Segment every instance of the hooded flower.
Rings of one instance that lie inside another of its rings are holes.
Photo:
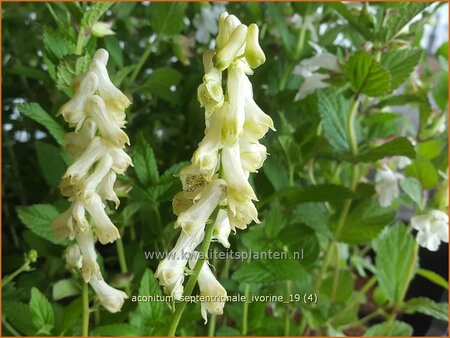
[[[223,314],[223,308],[226,300],[227,294],[226,290],[223,287],[217,280],[208,265],[208,262],[204,262],[198,276],[198,283],[200,291],[200,296],[206,300],[201,302],[201,314],[207,324],[207,313],[219,315]],[[198,252],[196,252],[190,260],[189,265],[191,269],[194,269],[198,256]]]
[[[448,243],[448,215],[440,210],[432,210],[428,213],[423,215],[413,217],[411,220],[411,223],[414,229],[418,231],[416,239],[420,246],[424,247],[431,251],[437,251],[441,242]]]
[[[110,312],[118,312],[124,301],[126,294],[109,286],[103,279],[98,265],[95,244],[97,238],[101,244],[113,243],[121,235],[108,216],[106,206],[108,200],[114,202],[117,209],[120,202],[113,188],[117,174],[123,174],[132,161],[122,148],[129,143],[128,137],[122,129],[125,124],[125,110],[130,103],[126,96],[111,83],[106,67],[108,56],[106,50],[100,49],[95,54],[88,71],[77,77],[72,86],[76,94],[60,108],[60,113],[68,124],[76,130],[65,135],[66,149],[73,157],[73,162],[68,168],[63,176],[60,186],[61,193],[69,199],[71,206],[51,223],[58,237],[74,239],[78,242],[68,249],[66,255],[68,267],[80,267],[85,282],[89,282],[99,296],[101,304]]]

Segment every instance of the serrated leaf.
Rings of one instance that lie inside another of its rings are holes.
[[[396,156],[405,156],[411,158],[415,158],[416,154],[413,146],[409,140],[405,137],[400,137],[393,140],[382,145],[369,150],[362,153],[352,159],[353,162],[374,162],[381,159],[385,157]]]
[[[115,324],[103,325],[95,328],[91,333],[92,336],[140,336],[141,332],[135,327],[129,324],[125,323],[117,323],[119,324]]]
[[[71,86],[75,77],[85,72],[90,64],[91,57],[88,53],[83,56],[68,55],[61,60],[57,67],[56,75],[57,79],[56,84],[57,88],[65,92],[68,96],[72,96]]]
[[[54,321],[55,321],[53,308],[48,300],[37,288],[33,287],[31,290],[31,297],[29,305],[31,314],[31,319],[34,325],[39,329],[38,334],[45,334],[50,335],[52,330],[54,326]]]
[[[3,317],[15,328],[21,333],[24,333],[25,335],[32,336],[36,334],[37,328],[33,324],[32,320],[28,320],[32,317],[28,304],[15,301],[4,301],[2,303]],[[2,330],[2,334],[6,335],[5,334],[6,332]]]
[[[332,8],[343,17],[347,20],[350,25],[366,39],[371,41],[373,37],[371,32],[361,21],[360,22],[358,17],[353,14],[347,7],[344,3],[338,2],[330,2],[328,5]]]
[[[391,302],[396,302],[401,301],[405,291],[410,282],[414,272],[416,261],[417,246],[414,239],[403,224],[397,224],[391,227],[377,238],[375,247],[376,255],[377,278],[380,286],[383,292]]]
[[[321,117],[324,129],[324,134],[328,141],[337,151],[344,152],[349,150],[349,144],[347,132],[347,128],[348,114],[350,106],[348,101],[344,97],[343,95],[339,94],[332,88],[328,88],[323,90],[318,91],[317,94],[318,109]]]
[[[393,90],[399,87],[409,76],[417,65],[421,57],[422,53],[422,49],[403,49],[401,50],[393,50],[382,53],[380,61],[382,66],[390,72],[391,76],[391,89]]]
[[[359,51],[350,57],[344,69],[346,75],[350,82],[351,82],[352,88],[356,93],[363,93],[369,96],[380,96],[389,93],[392,89],[392,83],[391,74],[371,55],[367,52],[363,51]]]
[[[400,6],[395,9],[392,9],[389,17],[383,25],[380,30],[377,34],[378,39],[382,42],[388,42],[398,35],[399,32],[417,15],[423,10],[430,5],[430,3],[424,2],[405,2]],[[396,11],[393,14],[392,11]]]
[[[405,193],[421,208],[422,204],[422,186],[420,182],[416,179],[412,177],[408,177],[400,181],[400,186]]]
[[[148,323],[154,323],[160,320],[165,308],[165,304],[162,302],[152,302],[148,301],[146,302],[139,302],[138,307],[139,311]],[[139,290],[139,295],[151,296],[162,295],[160,286],[159,285],[151,270],[147,269],[143,275],[140,283]]]
[[[140,182],[145,186],[158,183],[159,178],[159,174],[156,159],[153,150],[150,145],[147,141],[142,133],[140,133],[137,138],[134,149],[133,154],[133,162],[135,167],[135,171],[137,175]]]
[[[405,174],[411,177],[413,177],[419,180],[424,188],[427,189],[433,188],[437,183],[439,177],[437,171],[432,162],[422,157],[418,157],[418,158],[414,160],[411,164],[404,169]]]
[[[407,323],[395,320],[391,323],[386,322],[374,325],[367,330],[364,336],[377,336],[381,337],[382,336],[412,336],[413,332],[413,328]]]
[[[49,52],[54,59],[58,60],[63,58],[64,56],[75,53],[75,44],[64,36],[61,32],[53,30],[45,26],[43,34],[43,41],[45,49]]]
[[[387,208],[381,207],[376,203],[371,200],[367,200],[357,205],[350,213],[342,229],[338,235],[339,242],[340,241],[351,244],[365,243],[376,237],[395,217],[395,210],[391,208]]]
[[[22,207],[17,207],[18,216],[22,223],[26,225],[32,232],[41,237],[55,244],[61,244],[66,242],[62,241],[57,238],[51,227],[51,221],[59,215],[59,211],[52,205],[44,204],[38,204],[30,206]]]
[[[429,298],[423,297],[418,297],[410,299],[406,302],[402,308],[404,312],[408,314],[417,313],[421,313],[426,315],[431,316],[439,320],[448,321],[448,303],[438,303]]]
[[[149,77],[145,82],[141,88],[162,99],[170,103],[175,104],[176,100],[174,100],[174,96],[178,95],[176,91],[175,92],[171,90],[171,87],[178,85],[181,80],[183,75],[175,69],[166,67],[162,67],[155,70]]]
[[[115,2],[93,2],[90,7],[85,10],[81,21],[83,29],[84,28],[89,28],[93,26],[103,15],[114,3]]]
[[[46,128],[58,143],[62,146],[64,145],[64,137],[65,131],[38,103],[25,103],[18,105],[18,109],[26,116],[37,122]]]
[[[61,150],[62,149],[52,145],[44,142],[36,141],[35,145],[39,166],[41,170],[43,176],[46,181],[50,187],[56,187],[59,183],[62,176],[67,168],[67,166],[62,157]]]
[[[263,221],[264,231],[267,237],[270,238],[275,238],[284,225],[284,220],[283,215],[280,209],[281,208],[275,207],[270,210]]]
[[[155,32],[160,35],[169,36],[177,34],[183,29],[184,25],[183,19],[187,5],[186,3],[174,2],[153,2],[150,7],[150,24]]]
[[[330,233],[328,212],[324,204],[325,203],[302,203],[295,207],[292,217],[291,222],[296,223],[303,223],[309,227],[317,232],[324,233]]]
[[[300,262],[296,260],[265,260],[261,261],[250,261],[247,263],[240,266],[232,275],[232,279],[244,283],[254,283],[269,284],[278,283],[284,280],[303,280],[305,277],[305,271]]]

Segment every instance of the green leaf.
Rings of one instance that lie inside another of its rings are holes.
[[[73,328],[76,324],[81,316],[82,312],[82,301],[81,296],[73,301],[67,306],[64,309],[64,310],[61,321],[59,330],[62,335],[64,335],[68,330],[73,329]],[[75,332],[72,331],[72,334],[75,335]]]
[[[148,91],[152,94],[170,103],[175,104],[177,101],[173,99],[178,95],[177,91],[172,91],[171,88],[173,86],[177,86],[181,80],[183,76],[180,72],[172,68],[163,67],[155,70],[144,83],[141,89]]]
[[[445,111],[447,107],[448,103],[448,72],[440,72],[436,77],[435,82],[432,88],[432,93],[438,107],[443,111]]]
[[[417,274],[423,277],[437,285],[438,285],[448,290],[448,281],[442,277],[438,274],[430,270],[429,270],[421,268],[417,270]]]
[[[25,103],[18,105],[18,109],[26,116],[30,118],[45,127],[58,143],[62,146],[64,145],[64,137],[65,131],[38,103]]]
[[[156,159],[153,150],[150,145],[147,141],[142,132],[137,136],[135,147],[133,153],[133,161],[135,168],[136,173],[140,182],[145,186],[152,185],[157,183],[159,179],[159,174]]]
[[[408,177],[400,181],[400,186],[407,195],[421,208],[422,204],[422,186],[420,182],[416,179],[412,177]]]
[[[2,303],[3,317],[15,328],[21,333],[24,333],[25,335],[32,336],[36,334],[37,328],[33,324],[31,320],[32,316],[30,309],[28,305],[20,302],[14,301],[4,301]],[[6,336],[7,331],[3,329],[2,334]]]
[[[278,158],[274,156],[269,156],[265,162],[263,168],[264,173],[276,191],[288,186],[289,184],[288,174],[286,169]]]
[[[56,301],[69,297],[75,296],[80,294],[80,290],[78,284],[72,279],[65,279],[57,281],[53,286],[52,289],[52,296],[55,301]]]
[[[421,57],[422,53],[422,49],[404,49],[400,50],[393,50],[382,53],[380,62],[383,67],[389,71],[391,75],[392,85],[391,89],[393,90],[399,87],[409,76],[417,65]]]
[[[281,248],[284,250],[288,249],[288,259],[296,258],[301,260],[300,262],[303,267],[307,268],[315,262],[319,256],[320,250],[319,242],[315,231],[301,224],[293,224],[283,228],[277,238],[277,240],[281,241]]]
[[[279,4],[267,3],[267,12],[270,18],[273,20],[281,38],[282,43],[285,49],[289,54],[293,53],[294,42],[294,38],[293,34],[289,31],[287,23],[285,18],[280,9]]]
[[[254,260],[242,265],[231,275],[233,280],[243,283],[254,283],[269,284],[278,283],[284,280],[302,280],[306,271],[304,269],[299,261],[295,260],[264,260],[260,261]]]
[[[403,224],[397,224],[391,227],[380,236],[376,241],[375,249],[376,253],[376,260],[377,276],[379,284],[383,292],[391,302],[397,302],[401,301],[413,275],[416,263],[417,246],[413,237],[407,230]]]
[[[384,322],[384,323],[377,324],[369,328],[363,336],[412,336],[413,332],[413,328],[407,323],[396,320],[391,323]]]
[[[415,158],[416,154],[413,146],[409,140],[405,137],[400,137],[393,140],[382,145],[369,150],[362,153],[351,160],[357,162],[374,162],[381,159],[385,157],[396,156],[405,156],[411,158]]]
[[[312,229],[317,232],[324,233],[330,233],[328,212],[324,204],[325,203],[302,203],[295,207],[292,216],[291,223],[302,223],[306,225]]]
[[[352,199],[360,197],[349,189],[341,185],[327,184],[318,184],[316,185],[307,186],[303,188],[295,187],[287,187],[278,192],[278,196],[288,205],[296,205],[300,203],[311,202],[323,202],[327,201],[332,202],[340,201],[344,199]]]
[[[85,72],[87,69],[91,61],[91,55],[87,54],[83,56],[69,55],[63,58],[57,67],[56,74],[57,79],[56,84],[57,88],[65,92],[67,96],[72,96],[72,91],[71,86],[75,77]]]
[[[184,17],[187,5],[186,3],[174,2],[152,2],[150,8],[150,24],[155,32],[160,35],[169,36],[177,34],[183,29],[184,25],[183,19]]]
[[[332,296],[335,292],[334,300],[338,302],[343,303],[347,302],[351,296],[354,290],[353,282],[354,283],[352,274],[348,271],[341,271],[339,275],[339,280],[338,289],[334,291],[335,283],[335,275],[331,274],[329,277],[325,278],[321,286],[320,290],[320,294],[324,297],[330,299],[334,298]]]
[[[117,324],[112,324],[100,326],[94,329],[91,333],[92,336],[140,336],[141,334],[139,330],[135,327],[129,324],[125,323],[121,323]]]
[[[404,27],[418,14],[423,10],[430,5],[430,3],[424,2],[405,2],[400,6],[395,9],[391,10],[389,17],[387,20],[382,26],[377,34],[378,39],[382,42],[388,42],[395,38],[402,29]]]
[[[150,323],[154,323],[160,320],[165,308],[165,304],[162,302],[152,302],[149,301],[145,302],[139,302],[138,307],[139,311],[146,320]],[[160,286],[159,285],[151,270],[147,269],[143,275],[140,283],[139,290],[138,294],[148,296],[162,295]]]
[[[410,299],[406,302],[402,308],[405,313],[410,314],[417,313],[421,313],[426,315],[431,316],[439,320],[446,321],[448,322],[448,303],[438,303],[429,298],[423,297],[419,297]]]
[[[102,39],[104,39],[106,49],[107,49],[112,60],[117,66],[120,69],[124,68],[123,67],[123,53],[121,48],[120,47],[119,41],[117,37],[115,36],[106,36]]]
[[[264,230],[267,237],[270,238],[276,238],[279,232],[282,228],[284,223],[284,218],[282,213],[279,207],[275,207],[270,210],[263,221]]]
[[[421,183],[424,189],[428,189],[432,188],[437,184],[438,180],[438,174],[436,169],[432,163],[428,160],[421,157],[416,158],[410,165],[406,167],[404,171],[406,175],[418,179]]]
[[[115,2],[93,2],[90,7],[85,10],[81,21],[83,28],[91,28],[104,14],[114,3]]]
[[[351,244],[355,244],[364,243],[369,241],[377,236],[385,226],[389,224],[395,218],[395,210],[391,208],[387,208],[381,207],[370,199],[358,204],[356,208],[351,211],[342,229],[338,235],[339,242],[340,241]]]
[[[344,70],[347,77],[351,83],[353,90],[357,93],[363,93],[369,96],[380,96],[388,93],[392,90],[391,75],[374,57],[367,52],[363,51],[358,51],[350,58]]]
[[[332,8],[343,17],[347,20],[350,25],[367,40],[372,40],[372,34],[369,28],[367,27],[362,23],[361,22],[358,17],[353,14],[347,7],[344,3],[338,2],[331,2],[327,5]]]
[[[67,168],[67,166],[62,157],[61,148],[55,146],[44,142],[36,141],[35,144],[39,166],[41,170],[43,176],[46,181],[50,187],[57,187],[60,182],[60,180],[64,173]]]
[[[419,156],[429,160],[431,160],[441,155],[442,151],[443,145],[440,141],[436,140],[431,140],[421,143],[417,146],[417,152]]]
[[[347,133],[347,127],[348,114],[350,106],[348,101],[344,97],[343,95],[339,94],[332,88],[327,88],[317,92],[318,109],[321,116],[324,129],[324,135],[332,146],[338,151],[343,152],[349,150],[349,143]]]
[[[39,329],[38,333],[50,335],[53,328],[55,319],[53,309],[50,303],[47,299],[37,288],[33,287],[31,290],[31,297],[29,305],[31,314],[31,319],[34,325]]]
[[[49,52],[55,61],[63,58],[64,56],[75,53],[75,44],[64,36],[61,32],[53,30],[45,26],[43,34],[43,41],[45,49]]]
[[[37,204],[31,206],[21,207],[17,207],[18,216],[22,223],[26,225],[29,229],[37,235],[55,244],[61,244],[66,242],[58,239],[52,229],[50,222],[54,219],[59,215],[59,211],[52,205],[44,204]]]

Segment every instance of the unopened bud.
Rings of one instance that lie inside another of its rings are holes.
[[[213,58],[213,62],[215,67],[221,71],[225,70],[233,61],[244,44],[246,39],[247,31],[247,26],[241,24],[234,30],[226,44],[222,49],[218,50],[216,55]]]
[[[251,68],[256,68],[265,62],[266,58],[264,53],[259,44],[258,38],[259,34],[259,27],[255,24],[251,24],[248,28],[247,36],[246,38],[245,57],[247,61]]]

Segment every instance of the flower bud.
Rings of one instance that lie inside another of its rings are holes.
[[[217,52],[213,59],[214,66],[218,69],[222,71],[226,69],[233,61],[236,57],[238,53],[243,46],[245,42],[247,33],[247,26],[242,24],[237,27],[234,30],[226,44],[220,49]]]
[[[247,38],[246,36],[245,57],[251,68],[256,68],[265,62],[266,58],[264,53],[259,44],[258,37],[259,33],[259,29],[256,24],[252,24],[248,27]]]
[[[112,23],[113,22],[102,22],[98,21],[100,22],[96,22],[92,28],[92,34],[97,37],[102,37],[110,35],[115,35],[115,33],[112,29],[111,31]]]
[[[66,269],[71,269],[76,268],[80,269],[82,266],[82,259],[81,252],[77,244],[73,244],[67,248],[65,253],[66,261]]]

